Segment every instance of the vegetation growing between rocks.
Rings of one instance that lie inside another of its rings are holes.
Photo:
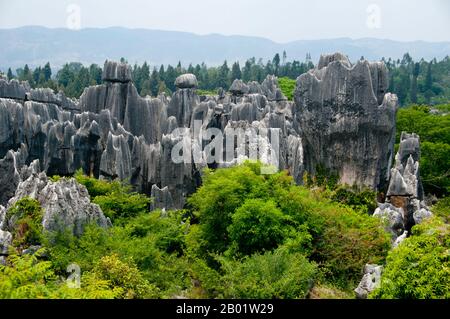
[[[404,108],[400,108],[397,115],[397,142],[402,131],[410,132],[414,132],[420,136],[421,144],[421,149],[420,172],[425,192],[441,196],[448,196],[450,193],[450,104],[432,106],[414,105]]]
[[[41,243],[44,247],[40,253],[8,256],[6,266],[0,266],[0,276],[8,276],[2,287],[3,298],[172,298],[176,296],[211,298],[306,298],[312,287],[321,283],[342,290],[350,290],[360,276],[362,266],[367,262],[376,262],[384,260],[390,245],[388,237],[376,219],[330,200],[328,191],[320,190],[312,191],[294,184],[293,179],[284,172],[271,175],[260,175],[261,163],[248,163],[237,167],[207,171],[204,184],[190,199],[191,210],[171,212],[148,212],[148,198],[141,194],[138,201],[128,187],[116,182],[99,181],[76,173],[77,180],[87,187],[94,202],[98,202],[113,218],[113,226],[107,230],[95,225],[88,226],[79,238],[68,231],[46,233]],[[81,288],[68,288],[65,281],[67,266],[74,263],[81,268]],[[26,269],[25,275],[19,281],[13,279]]]

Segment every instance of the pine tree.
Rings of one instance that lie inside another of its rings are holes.
[[[239,62],[235,62],[234,64],[233,62],[231,73],[231,79],[230,77],[231,82],[235,80],[236,79],[241,79],[242,75],[240,67]]]
[[[227,63],[226,59],[223,64],[219,69],[217,83],[217,87],[221,87],[225,89],[228,89],[229,85],[230,87],[229,78],[229,68],[227,64]]]
[[[7,75],[8,80],[14,79],[12,78],[14,77],[11,69],[12,68],[8,68]]]
[[[150,77],[150,91],[152,96],[157,96],[159,88],[159,81],[160,83],[159,75],[158,71],[154,68]]]
[[[419,63],[415,63],[413,67],[412,77],[411,88],[411,102],[413,103],[417,103],[417,78],[420,72],[420,65]]]
[[[45,82],[49,81],[51,78],[52,73],[51,69],[50,64],[51,63],[47,62],[44,67],[44,70],[43,68]]]

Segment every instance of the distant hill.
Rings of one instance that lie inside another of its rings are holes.
[[[229,61],[244,61],[250,57],[262,58],[266,60],[273,57],[275,53],[282,53],[285,49],[289,60],[295,59],[303,61],[308,52],[315,63],[321,53],[339,51],[348,55],[352,61],[363,56],[370,60],[377,60],[383,57],[401,58],[406,51],[416,60],[436,58],[440,59],[450,54],[450,42],[405,42],[368,38],[354,40],[349,38],[314,40],[303,40],[286,43],[279,43],[260,37],[238,36],[226,36],[217,34],[203,35],[181,32],[141,29],[130,29],[118,27],[104,28],[89,28],[76,31],[60,28],[53,29],[34,26],[28,26],[11,29],[0,29],[0,69],[4,70],[10,67],[14,69],[27,63],[31,66],[42,65],[49,61],[54,68],[60,68],[65,62],[75,61],[87,64],[94,63],[103,64],[105,59],[119,59],[123,56],[131,63],[148,61],[151,65],[168,64],[176,64],[179,60],[184,64],[205,62],[209,65],[220,65],[225,59]]]

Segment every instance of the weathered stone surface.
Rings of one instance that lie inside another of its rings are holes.
[[[403,214],[403,229],[409,233],[414,225],[422,222],[426,218],[430,217],[432,214],[423,200],[423,190],[420,178],[419,166],[420,150],[419,137],[415,134],[410,134],[402,132],[400,140],[400,146],[395,158],[395,165],[391,170],[389,186],[387,193],[386,204],[383,205],[390,208],[395,207],[401,210]]]
[[[395,95],[385,93],[381,105],[376,97],[386,90],[381,84],[375,86],[376,92],[372,81],[373,76],[370,70],[377,69],[377,78],[387,78],[387,70],[384,65],[373,68],[368,61],[358,61],[353,67],[342,54],[336,54],[329,56],[322,56],[318,67],[298,77],[295,93],[294,128],[300,134],[303,143],[305,168],[311,175],[315,175],[317,167],[321,166],[333,173],[337,173],[342,184],[381,189],[386,188],[389,177],[390,163],[393,157],[395,133],[395,120],[397,99]]]
[[[131,66],[126,63],[123,63],[111,61],[106,61],[103,68],[102,79],[103,81],[118,82],[130,82],[132,78]]]
[[[386,227],[388,232],[392,234],[394,240],[403,233],[405,228],[404,221],[404,212],[402,208],[396,207],[389,203],[379,204],[374,213],[373,216],[383,219],[387,223]]]
[[[0,98],[7,98],[21,100],[25,100],[26,96],[26,89],[23,85],[23,84],[18,81],[14,79],[13,79],[9,81],[5,79],[0,79]]]
[[[384,267],[378,265],[372,264],[366,264],[364,268],[364,275],[361,281],[358,286],[355,290],[356,296],[359,299],[366,299],[371,292],[379,286],[381,279],[381,275]]]
[[[199,98],[194,89],[188,88],[179,88],[173,95],[168,106],[167,111],[167,116],[174,116],[177,121],[177,127],[190,127],[190,120],[194,109],[200,102]]]
[[[106,176],[112,179],[118,178],[121,180],[128,178],[131,174],[131,153],[126,138],[122,135],[114,135],[109,131],[106,147],[102,155],[100,165],[100,172],[102,176]]]
[[[174,84],[175,84],[176,87],[182,89],[190,88],[194,88],[198,86],[198,84],[196,76],[194,74],[186,73],[188,74],[183,74],[177,77]]]
[[[11,245],[12,241],[12,236],[10,232],[6,231],[4,231],[0,229],[0,255],[6,255],[8,252],[8,247]]]
[[[135,190],[160,196],[162,203],[168,203],[170,196],[174,208],[182,208],[186,197],[200,185],[202,167],[229,167],[249,157],[276,164],[279,169],[288,169],[296,182],[301,183],[305,170],[313,174],[318,164],[340,174],[341,182],[382,189],[388,178],[393,149],[396,97],[385,92],[387,87],[386,69],[382,63],[359,62],[354,66],[341,54],[321,57],[319,67],[298,78],[295,104],[286,100],[281,91],[276,77],[268,76],[262,83],[234,81],[229,93],[219,89],[218,95],[199,97],[196,92],[197,80],[193,74],[185,74],[176,79],[177,90],[171,98],[161,93],[157,98],[141,97],[131,80],[131,68],[126,64],[106,61],[103,71],[103,84],[86,88],[78,102],[68,99],[61,93],[55,94],[49,89],[31,89],[26,83],[2,82],[4,92],[11,92],[15,100],[0,98],[0,157],[6,156],[9,150],[17,151],[24,144],[23,162],[27,164],[38,158],[39,169],[50,175],[70,175],[80,168],[87,174],[106,179],[118,178],[130,181]],[[204,135],[205,130],[215,128],[217,135],[230,136],[231,129],[240,129],[250,134],[245,142],[232,145],[231,157],[218,162],[209,145],[216,137]],[[180,145],[186,145],[191,151],[189,163],[174,163],[171,152]],[[14,171],[10,157],[0,163],[0,168],[14,181]],[[20,174],[4,197],[3,202],[8,200],[18,183],[24,183],[31,173],[24,177]],[[191,136],[187,138],[173,132],[178,128]],[[275,150],[271,145],[278,139],[279,149]],[[407,170],[415,172],[412,163]]]
[[[420,179],[419,166],[420,154],[419,137],[415,134],[407,134],[406,132],[402,132],[400,140],[400,146],[395,158],[396,162],[394,167],[391,170],[391,178],[387,194],[388,197],[393,196],[408,196],[422,200],[423,198],[423,188]]]
[[[407,237],[408,233],[409,232],[405,230],[402,235],[401,235],[397,238],[395,240],[392,246],[394,248],[398,247]]]
[[[246,94],[249,92],[249,88],[243,81],[239,79],[235,79],[232,84],[229,90],[232,94],[237,95],[241,95]]]
[[[14,196],[16,189],[22,178],[20,173],[22,168],[25,164],[25,160],[27,156],[27,152],[25,146],[22,144],[22,148],[16,152],[10,150],[3,159],[0,159],[0,205],[6,205],[9,199]]]
[[[170,192],[167,186],[160,189],[155,183],[152,187],[151,192],[151,196],[153,200],[151,204],[151,210],[162,209],[169,210],[175,208],[173,204],[173,200]]]

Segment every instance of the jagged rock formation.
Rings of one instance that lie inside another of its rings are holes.
[[[386,222],[386,229],[392,236],[392,248],[398,247],[407,237],[411,232],[412,227],[432,215],[428,208],[423,201],[423,190],[420,178],[419,170],[420,148],[419,136],[413,133],[409,134],[403,131],[400,138],[400,144],[399,149],[395,157],[395,165],[391,170],[389,185],[385,203],[380,203],[372,216],[382,219]],[[364,270],[364,275],[359,285],[355,290],[356,294],[358,298],[367,298],[367,295],[374,289],[379,282],[382,270],[381,266],[378,268],[372,266]]]
[[[14,215],[6,217],[7,212],[19,200],[25,197],[35,198],[38,201],[43,209],[42,228],[47,231],[53,231],[70,230],[74,235],[78,236],[82,234],[85,226],[91,223],[95,223],[100,226],[105,228],[111,225],[110,219],[105,217],[99,206],[90,202],[90,198],[86,188],[76,182],[74,178],[63,178],[58,181],[54,182],[48,179],[46,173],[40,171],[40,167],[39,160],[34,160],[29,166],[23,165],[18,174],[17,169],[18,162],[14,161],[14,173],[18,180],[17,186],[13,197],[9,199],[6,208],[0,204],[0,257],[8,255],[8,248],[12,243],[13,238],[12,232],[16,227],[16,223],[19,216]],[[20,150],[14,154],[8,153],[7,158],[12,156],[16,157],[20,156]],[[31,247],[25,250],[21,253],[26,253],[35,248]]]
[[[19,200],[25,197],[29,197],[38,200],[44,211],[42,223],[44,229],[48,231],[55,231],[69,229],[76,235],[82,234],[85,225],[91,223],[96,223],[102,227],[107,227],[111,224],[108,218],[104,216],[99,206],[90,202],[90,198],[86,188],[82,185],[76,182],[74,178],[63,178],[56,182],[49,180],[44,172],[39,172],[39,164],[37,159],[30,166],[28,172],[29,176],[19,183],[14,196],[8,202],[8,210]],[[9,220],[4,221],[4,228],[11,230],[14,226],[14,215]]]
[[[338,174],[341,183],[381,189],[385,188],[389,177],[390,164],[393,156],[395,133],[395,122],[397,99],[395,95],[387,93],[388,79],[387,69],[383,63],[370,63],[364,60],[359,60],[354,66],[342,53],[322,56],[317,67],[302,75],[298,78],[295,93],[294,124],[302,139],[304,152],[304,168],[313,176],[319,166]]]
[[[372,264],[366,264],[364,268],[364,274],[362,279],[357,288],[354,290],[358,299],[366,299],[369,294],[379,286],[381,280],[381,276],[383,267],[378,265]]]
[[[409,233],[413,225],[421,223],[426,218],[432,215],[428,208],[423,200],[423,190],[419,172],[420,146],[418,135],[402,132],[400,139],[400,146],[395,158],[396,160],[395,165],[391,170],[391,175],[385,203],[379,205],[375,211],[374,216],[388,220],[388,230],[393,236],[393,242],[405,231]]]
[[[414,225],[419,223],[425,218],[431,216],[431,213],[423,201],[423,189],[420,177],[419,167],[420,153],[420,143],[419,136],[413,133],[409,134],[402,131],[399,148],[395,158],[395,165],[391,170],[391,175],[386,201],[390,207],[395,207],[395,210],[401,212],[403,221],[403,229],[409,232]],[[391,215],[391,212],[380,208],[384,214]]]
[[[103,84],[86,88],[78,102],[46,89],[30,89],[28,84],[0,79],[0,159],[0,171],[6,173],[0,177],[13,181],[9,186],[4,185],[0,203],[6,204],[20,181],[20,168],[38,158],[40,169],[49,174],[70,175],[80,168],[87,174],[100,178],[128,180],[137,190],[157,197],[153,208],[182,208],[188,195],[201,184],[201,170],[205,167],[227,167],[248,158],[261,160],[282,169],[287,169],[297,182],[301,184],[304,171],[314,175],[317,164],[323,166],[340,174],[341,182],[374,188],[383,188],[389,174],[395,128],[396,96],[384,93],[387,87],[387,74],[383,64],[360,61],[354,66],[341,54],[322,57],[317,68],[298,78],[294,104],[281,93],[276,76],[269,76],[261,83],[235,80],[227,93],[223,88],[216,96],[197,96],[197,80],[193,74],[184,74],[174,81],[177,89],[170,98],[162,94],[156,98],[140,97],[132,81],[130,68],[127,64],[107,61],[103,69]],[[183,154],[181,162],[173,161],[177,151]]]

